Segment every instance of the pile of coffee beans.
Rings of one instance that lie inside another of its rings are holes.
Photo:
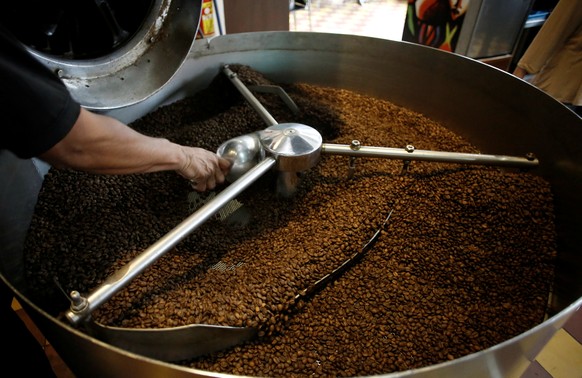
[[[503,168],[414,161],[404,173],[402,161],[374,158],[356,158],[354,175],[349,176],[350,158],[324,154],[316,167],[301,173],[297,194],[290,198],[276,194],[277,171],[268,172],[237,198],[244,206],[227,219],[210,219],[92,314],[102,324],[133,328],[165,328],[197,323],[257,328],[259,337],[241,346],[176,364],[217,372],[253,376],[310,376],[327,377],[372,375],[417,368],[461,357],[500,343],[543,322],[553,274],[556,252],[552,193],[549,184],[536,174]],[[44,181],[26,245],[26,269],[30,298],[54,315],[69,307],[57,284],[67,291],[89,292],[191,214],[189,183],[174,172],[134,175],[104,176],[51,168]],[[368,146],[403,147],[412,143],[417,149],[478,153],[474,146],[431,119],[391,103],[350,91],[303,84],[283,86],[301,110],[295,115],[275,94],[255,94],[278,122],[297,122],[317,128],[326,143],[348,144],[355,139]],[[156,110],[130,125],[142,133],[213,150],[228,139],[267,127],[224,75],[219,75],[205,91]],[[333,282],[305,297],[297,296],[352,257],[382,227],[381,235],[372,249]],[[230,66],[247,85],[275,84],[247,66]]]

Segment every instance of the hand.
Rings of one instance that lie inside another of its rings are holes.
[[[180,175],[189,180],[195,190],[201,192],[215,188],[217,184],[223,183],[230,168],[230,162],[210,151],[200,148],[180,146],[184,156],[185,162],[180,170],[177,171]]]

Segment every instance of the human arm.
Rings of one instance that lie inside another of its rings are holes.
[[[82,108],[73,127],[61,141],[39,156],[43,160],[58,168],[67,168],[102,174],[119,174],[142,173],[171,170],[192,181],[195,189],[199,191],[210,190],[223,181],[231,163],[212,152],[201,148],[183,146],[173,143],[166,139],[150,137],[139,133],[121,122],[109,116],[97,114]]]
[[[224,180],[224,175],[228,170],[228,161],[207,150],[177,145],[165,139],[148,137],[137,132],[114,118],[94,113],[82,108],[71,96],[63,82],[32,56],[18,40],[0,25],[0,102],[2,106],[0,121],[0,149],[8,149],[21,158],[39,157],[56,167],[64,167],[96,173],[109,174],[141,173],[165,170],[174,170],[184,177],[196,183],[195,189],[201,191],[213,188]]]

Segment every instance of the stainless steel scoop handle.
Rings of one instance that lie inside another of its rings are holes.
[[[64,315],[72,325],[78,324],[129,283],[138,275],[181,241],[216,213],[225,205],[233,199],[276,164],[276,160],[271,157],[267,157],[243,175],[208,202],[135,258],[108,278],[96,289],[86,297],[81,297],[79,293],[74,291],[71,296],[77,300]]]

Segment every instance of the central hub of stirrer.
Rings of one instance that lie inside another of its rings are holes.
[[[218,155],[225,158],[231,162],[231,169],[226,179],[230,182],[234,181],[245,173],[267,156],[273,157],[276,161],[274,168],[282,172],[294,173],[304,171],[318,164],[322,146],[322,136],[318,131],[309,126],[296,123],[283,123],[272,126],[260,131],[231,139],[222,144],[217,151]]]

